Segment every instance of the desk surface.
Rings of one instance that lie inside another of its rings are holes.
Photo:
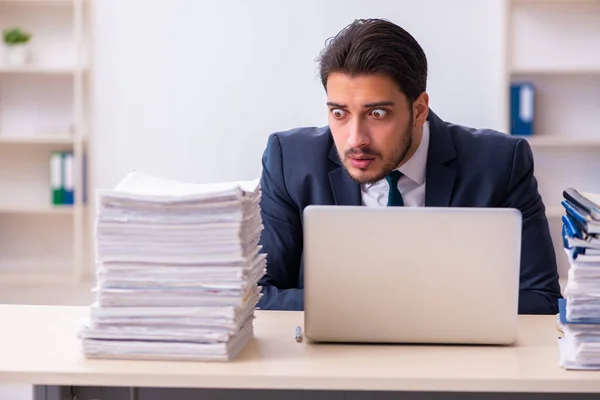
[[[89,360],[82,355],[80,342],[77,336],[81,320],[88,315],[88,307],[22,306],[5,306],[0,306],[0,383],[25,383],[55,385],[220,388],[370,390],[467,391],[554,392],[600,392],[600,372],[565,371],[558,366],[557,333],[554,316],[520,316],[518,344],[510,347],[376,345],[317,345],[294,341],[294,327],[303,323],[303,313],[258,311],[255,323],[255,337],[234,362],[217,363]]]

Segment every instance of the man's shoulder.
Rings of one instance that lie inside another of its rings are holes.
[[[300,146],[309,145],[312,147],[322,144],[325,146],[331,146],[332,140],[331,132],[328,126],[322,127],[299,127],[287,130],[275,132],[270,135],[270,140],[277,139],[282,146]]]
[[[302,127],[273,133],[269,137],[266,155],[276,155],[282,158],[287,166],[303,169],[310,171],[321,168],[319,167],[328,160],[328,155],[333,145],[333,139],[329,127]]]
[[[526,139],[501,132],[497,130],[484,128],[476,128],[450,123],[448,128],[451,135],[458,155],[469,155],[473,157],[478,156],[483,157],[487,160],[502,158],[513,157],[515,152],[518,148],[529,149],[529,145]]]
[[[329,154],[333,145],[333,139],[329,127],[301,127],[283,131],[275,132],[270,134],[266,150],[264,156],[267,160],[271,159],[280,160],[285,174],[289,176],[303,176],[307,174],[311,174],[320,173],[327,170],[329,161]]]

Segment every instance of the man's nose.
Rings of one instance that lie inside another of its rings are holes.
[[[359,119],[355,119],[349,124],[348,145],[352,148],[358,148],[366,146],[370,143],[369,136],[368,132],[366,128]]]

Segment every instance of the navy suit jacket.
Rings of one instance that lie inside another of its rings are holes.
[[[519,302],[519,314],[557,314],[557,299],[561,297],[555,256],[544,205],[538,191],[532,152],[526,140],[490,130],[477,130],[444,122],[431,111],[429,112],[430,140],[427,160],[425,206],[450,207],[506,207],[520,210],[523,218]],[[263,158],[261,211],[264,225],[261,242],[267,257],[267,271],[261,282],[263,296],[258,305],[262,309],[289,310],[303,310],[303,209],[310,205],[362,205],[360,186],[352,180],[340,161],[329,127],[317,128],[302,128],[271,134]]]

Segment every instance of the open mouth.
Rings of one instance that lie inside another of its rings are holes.
[[[367,168],[374,162],[375,158],[361,158],[349,157],[352,166],[359,169],[365,169]]]

